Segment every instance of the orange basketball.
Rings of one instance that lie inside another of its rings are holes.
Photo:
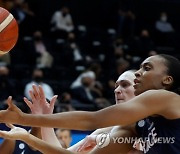
[[[0,54],[4,54],[10,51],[15,45],[17,41],[18,37],[18,25],[15,19],[11,13],[10,13],[5,9],[1,7],[0,8]]]

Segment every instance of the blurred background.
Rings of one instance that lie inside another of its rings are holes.
[[[115,104],[114,95],[114,85],[119,75],[123,72],[129,69],[138,69],[139,65],[143,59],[151,55],[162,53],[169,54],[180,58],[180,42],[179,44],[180,36],[180,0],[98,0],[94,1],[90,0],[0,0],[0,6],[6,8],[13,14],[17,21],[19,26],[19,38],[15,47],[7,54],[0,57],[0,109],[6,109],[6,100],[9,95],[13,96],[13,100],[25,113],[30,111],[23,101],[23,96],[29,97],[28,91],[34,83],[42,85],[48,100],[55,94],[59,96],[55,106],[54,113],[68,111],[78,110],[95,111],[106,107]],[[71,145],[91,132],[80,132],[71,130],[72,140]],[[0,128],[6,129],[3,124]]]

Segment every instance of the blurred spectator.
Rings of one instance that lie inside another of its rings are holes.
[[[166,12],[161,12],[160,17],[161,18],[157,21],[156,22],[155,26],[157,30],[163,33],[175,32],[174,31],[174,29],[171,23],[169,22],[168,21],[168,16]]]
[[[50,68],[51,67],[53,63],[53,59],[55,59],[51,56],[50,52],[52,48],[51,49],[51,44],[49,40],[44,37],[43,36],[42,32],[38,30],[37,30],[33,33],[33,37],[32,38],[24,39],[23,44],[21,46],[23,47],[23,51],[26,51],[25,61],[24,59],[26,66],[27,64],[33,67]]]
[[[157,42],[158,45],[169,46],[173,46],[174,44],[175,37],[175,33],[174,33],[175,31],[172,25],[168,20],[168,16],[166,12],[162,12],[160,15],[160,19],[156,21],[155,26],[156,32],[158,33],[155,33],[156,38],[155,38]]]
[[[11,58],[9,53],[5,53],[7,54],[0,55],[0,63],[2,63],[2,65],[10,65],[11,63]]]
[[[152,50],[148,53],[148,56],[153,56],[158,54],[156,51]]]
[[[19,30],[20,28],[20,34],[25,35],[30,35],[33,30],[35,29],[33,29],[35,25],[32,24],[34,24],[35,16],[34,12],[30,10],[28,2],[27,2],[23,0],[17,0],[13,1],[13,6],[11,10],[11,12],[16,19],[20,27]]]
[[[67,61],[69,65],[74,67],[76,70],[78,66],[82,66],[86,65],[84,63],[84,57],[80,49],[76,43],[74,42],[73,42],[69,44],[66,51],[66,56],[68,60],[69,61]]]
[[[75,110],[73,106],[73,104],[75,104],[78,102],[76,100],[72,99],[71,94],[67,92],[64,92],[60,97],[59,103],[57,104],[56,105],[55,111],[57,112],[61,112],[74,111]]]
[[[95,73],[92,71],[87,71],[79,75],[77,79],[71,84],[71,89],[81,86],[82,86],[82,78],[87,76],[93,79],[97,78],[96,77]]]
[[[110,100],[111,104],[114,104],[114,86],[117,78],[125,71],[129,69],[130,65],[129,61],[128,61],[121,57],[122,58],[120,58],[116,61],[116,65],[115,70],[113,70],[111,71],[109,76],[108,79],[107,83],[106,92],[105,91],[107,99]]]
[[[118,12],[118,36],[121,37],[126,40],[127,39],[132,36],[133,36],[135,28],[135,18],[136,18],[134,14],[131,10],[126,11],[119,9]]]
[[[18,23],[21,24],[29,14],[29,16],[34,16],[34,14],[29,8],[28,3],[22,0],[15,0],[14,3],[14,9],[13,7],[12,11]]]
[[[71,15],[69,9],[70,8],[63,6],[65,7],[63,7],[59,10],[54,13],[51,19],[51,24],[53,24],[52,28],[51,29],[51,30],[54,34],[56,38],[65,38],[67,37],[67,33],[72,32],[74,29],[74,27]]]
[[[128,69],[129,69],[130,65],[129,61],[128,61],[123,58],[119,58],[116,62],[116,65],[115,70],[111,71],[111,74],[109,79],[114,81],[113,85],[112,83],[114,89],[115,82],[117,78],[117,76],[121,75],[122,73]]]
[[[76,80],[72,82],[71,87],[71,89],[82,85],[81,78],[82,80],[83,76],[87,76],[86,75],[90,76],[95,79],[100,78],[102,74],[101,75],[102,71],[102,68],[100,64],[95,62],[93,62],[87,69],[78,76]],[[96,82],[99,82],[95,80],[95,84],[93,85],[99,84]]]
[[[56,131],[56,135],[60,143],[62,144],[63,148],[69,148],[72,141],[71,131],[66,129],[62,129],[58,128]],[[62,143],[63,141],[63,145]]]
[[[89,76],[89,77],[94,79],[94,83],[92,84],[91,89],[92,90],[98,94],[99,96],[103,96],[103,92],[104,90],[103,86],[101,82],[96,79],[98,79],[102,81],[102,69],[100,64],[94,62],[89,66],[90,67],[85,70],[87,71],[85,71],[78,76],[76,80],[72,82],[71,87],[71,89],[78,87],[83,85],[82,81],[82,77],[83,78],[87,76]]]
[[[151,37],[150,32],[146,29],[142,29],[139,36],[132,37],[132,38],[128,40],[127,45],[128,43],[128,51],[129,49],[128,53],[131,55],[131,62],[137,66],[139,65],[138,63],[143,59],[147,57],[149,52],[150,52],[150,51],[155,49],[155,44],[152,38]],[[135,66],[134,68],[136,68]]]
[[[51,100],[51,99],[54,95],[52,88],[50,87],[51,86],[43,82],[43,79],[44,75],[42,70],[40,69],[34,69],[33,72],[32,77],[32,81],[26,84],[25,86],[24,95],[29,99],[30,99],[29,92],[30,89],[31,91],[32,87],[33,84],[37,85],[41,85],[44,91],[45,95],[47,99]]]
[[[95,84],[95,76],[93,72],[89,71],[84,73],[83,73],[81,77],[81,85],[74,88],[72,88],[72,94],[73,98],[80,102],[80,103],[89,105],[93,106],[88,110],[96,110],[100,108],[105,108],[103,107],[109,106],[109,103],[105,98],[104,99],[100,90],[94,86]]]
[[[53,62],[53,58],[49,52],[48,50],[47,52],[46,45],[43,40],[42,32],[41,31],[37,31],[35,32],[34,33],[34,47],[36,52],[40,54],[40,56],[36,59],[36,63],[38,67],[45,68],[49,68],[51,67]]]
[[[155,48],[154,42],[153,42],[151,38],[148,30],[147,29],[143,29],[141,32],[140,36],[138,40],[138,44],[139,48],[137,52],[136,53],[137,56],[139,56],[144,59],[145,58],[147,57],[149,52]]]
[[[89,68],[86,70],[93,71],[95,73],[96,77],[96,79],[99,79],[101,77],[102,73],[102,69],[101,64],[94,62],[91,64],[90,64]]]
[[[75,33],[71,32],[69,34],[68,32],[67,43],[68,44],[76,42],[76,37]]]
[[[114,53],[116,60],[120,58],[123,58],[125,54],[124,53],[124,45],[122,39],[118,39],[114,47]]]
[[[123,39],[121,38],[117,38],[114,43],[114,46],[115,50],[121,49],[126,50],[128,49],[128,46],[125,44]]]
[[[9,77],[10,71],[8,68],[9,67],[4,66],[0,66],[0,92],[1,90],[0,95],[0,101],[3,101],[7,99],[8,97],[9,96],[13,96],[11,97],[15,99],[16,97],[16,82]]]
[[[0,6],[8,10],[9,10],[13,7],[13,3],[12,0],[1,0],[0,2]]]
[[[129,48],[129,47],[125,42],[124,44],[124,40],[121,38],[117,38],[113,43],[113,49],[112,47],[111,57],[109,54],[108,59],[109,57],[108,61],[109,61],[108,65],[109,71],[106,73],[111,74],[113,73],[111,72],[116,72],[116,69],[118,61],[121,60],[119,61],[123,60],[127,61],[127,59],[130,63],[131,59],[132,53],[128,52]],[[116,77],[115,80],[116,82]]]
[[[81,72],[83,68],[84,70],[84,67],[86,63],[86,56],[81,50],[81,48],[80,48],[78,43],[77,42],[75,33],[71,32],[67,34],[67,40],[63,41],[63,45],[60,47],[62,47],[61,49],[57,49],[59,55],[60,53],[61,57],[64,57],[58,62],[56,59],[55,63],[57,62],[59,64],[64,66],[69,67],[75,70],[78,70],[80,66]],[[60,40],[62,39],[57,39]]]

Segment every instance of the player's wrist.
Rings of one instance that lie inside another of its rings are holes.
[[[32,135],[31,134],[27,132],[27,133],[21,136],[20,140],[25,141],[23,142],[28,142],[28,139],[29,141]]]
[[[33,112],[32,110],[32,114],[35,115],[39,114],[43,114],[43,112],[41,111],[35,111]]]

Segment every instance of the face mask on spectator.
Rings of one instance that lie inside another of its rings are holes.
[[[34,77],[34,81],[38,83],[41,82],[42,82],[43,78],[44,77],[36,76]]]
[[[161,21],[166,22],[167,20],[167,16],[162,16],[161,19]]]

